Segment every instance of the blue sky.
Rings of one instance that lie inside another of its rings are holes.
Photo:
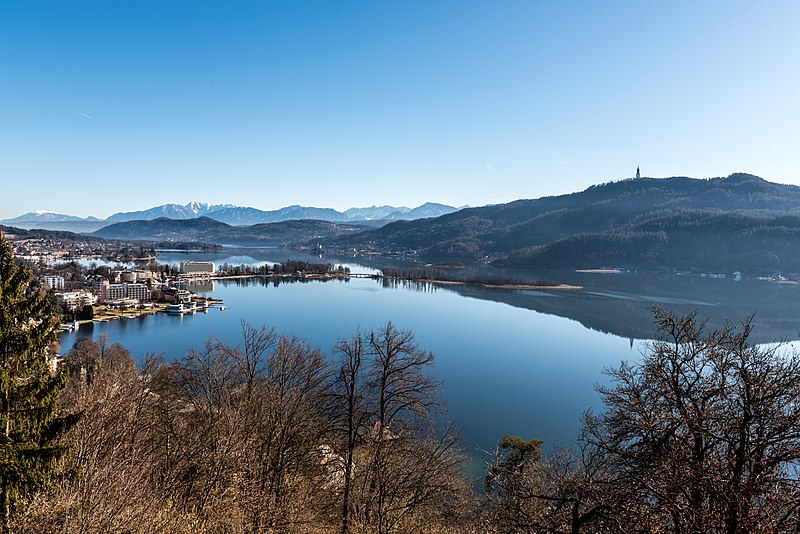
[[[743,170],[776,182],[800,184],[800,31],[800,2],[710,1],[637,2],[433,1],[310,1],[296,0],[239,2],[169,1],[4,1],[0,7],[0,219],[37,209],[102,217],[170,202],[206,201],[274,209],[291,203],[344,209],[375,204],[416,205],[426,201],[478,205],[577,191],[600,182],[632,176],[638,164],[646,176],[718,177]]]

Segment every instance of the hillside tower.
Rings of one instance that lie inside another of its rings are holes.
[[[640,170],[638,165],[637,168],[635,178],[638,179],[640,178]]]

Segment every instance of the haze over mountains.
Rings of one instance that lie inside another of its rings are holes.
[[[453,212],[459,209],[451,206],[429,202],[415,208],[388,206],[374,206],[366,208],[351,208],[343,212],[328,208],[307,207],[294,205],[271,211],[266,211],[250,207],[242,207],[229,204],[215,204],[192,202],[185,205],[175,204],[167,204],[140,211],[115,213],[104,220],[92,217],[83,218],[69,215],[43,211],[30,212],[11,219],[2,220],[0,223],[27,229],[34,228],[83,232],[92,232],[113,223],[140,220],[152,220],[163,217],[179,220],[207,217],[230,225],[241,226],[297,220],[315,220],[337,222],[375,221],[374,225],[379,225],[381,221],[410,220],[425,217],[434,217]]]
[[[54,222],[79,221],[99,221],[101,220],[91,216],[86,218],[56,213],[42,210],[38,210],[38,211],[27,213],[14,218],[0,221],[4,223],[23,223],[29,221]]]

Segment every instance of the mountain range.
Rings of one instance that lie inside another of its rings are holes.
[[[351,208],[343,212],[328,208],[307,207],[296,205],[289,206],[276,210],[266,211],[250,207],[242,207],[229,204],[214,204],[191,202],[185,205],[175,204],[167,204],[140,211],[115,213],[104,220],[93,217],[82,218],[70,215],[41,211],[27,213],[14,218],[0,221],[0,223],[22,228],[34,228],[80,232],[92,232],[116,222],[124,222],[138,220],[152,220],[164,217],[176,220],[183,220],[201,217],[207,217],[230,225],[241,226],[296,220],[317,220],[333,222],[351,222],[370,221],[372,226],[379,226],[389,221],[402,220],[411,220],[426,217],[435,217],[456,211],[455,207],[429,202],[415,208],[388,206],[374,206],[367,208]]]
[[[167,205],[145,211],[112,215],[120,221],[93,233],[100,237],[124,239],[196,240],[214,243],[291,244],[322,249],[329,254],[415,257],[427,262],[453,261],[514,267],[581,268],[620,267],[651,270],[685,270],[707,272],[800,273],[800,187],[773,183],[751,174],[737,173],[724,178],[698,179],[685,177],[628,179],[605,183],[574,193],[459,210],[429,203],[414,209],[391,207],[354,208],[346,212],[298,206],[267,212],[255,209],[193,203],[185,206]],[[176,216],[143,220],[164,213]],[[279,221],[247,225],[253,220]],[[68,220],[63,225],[93,222]]]
[[[53,222],[75,222],[80,221],[93,222],[100,221],[100,219],[91,216],[84,218],[47,211],[41,210],[38,211],[27,213],[14,218],[1,221],[1,222],[10,224],[21,223],[30,221]]]
[[[195,202],[191,202],[185,205],[173,204],[167,204],[140,211],[128,212],[118,212],[108,217],[105,221],[112,222],[123,222],[133,220],[152,220],[161,217],[165,217],[173,219],[189,219],[204,216],[217,211],[236,207],[229,204],[214,204]]]

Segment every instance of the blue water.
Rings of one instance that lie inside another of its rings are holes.
[[[419,345],[435,354],[434,375],[443,381],[442,397],[447,403],[448,415],[462,427],[466,446],[474,453],[479,449],[489,449],[506,433],[545,440],[548,444],[573,442],[578,430],[580,414],[589,407],[598,408],[598,397],[592,386],[603,380],[602,367],[618,364],[620,360],[639,357],[635,344],[632,350],[627,339],[586,329],[577,321],[486,300],[465,297],[451,290],[416,291],[402,288],[385,288],[370,279],[353,279],[346,283],[340,281],[241,286],[231,282],[217,282],[211,295],[223,299],[228,309],[183,316],[156,315],[84,326],[62,336],[62,350],[66,351],[79,335],[95,338],[105,333],[111,342],[123,343],[138,360],[148,353],[162,353],[167,361],[179,357],[192,348],[200,348],[211,335],[229,343],[238,343],[241,319],[255,325],[269,325],[286,334],[301,336],[328,355],[338,338],[348,338],[358,330],[369,331],[391,321],[399,328],[414,331]]]

